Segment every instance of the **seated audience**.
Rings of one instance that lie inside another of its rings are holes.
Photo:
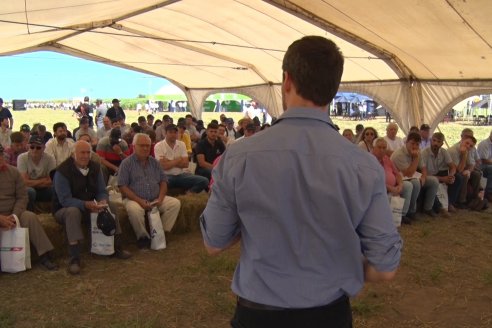
[[[433,210],[435,200],[439,183],[436,177],[431,176],[427,176],[427,170],[421,155],[420,148],[421,137],[420,134],[411,132],[407,137],[407,140],[404,146],[398,149],[392,154],[391,159],[395,165],[402,173],[404,180],[408,180],[413,185],[413,189],[418,191],[419,197],[423,198],[423,212],[432,217],[436,217],[437,215]],[[410,203],[410,212],[416,210],[416,204]],[[418,168],[420,172],[417,171]]]
[[[45,146],[42,139],[38,135],[33,135],[29,141],[29,151],[20,155],[18,161],[18,169],[27,187],[28,196],[29,200],[27,210],[34,211],[34,203],[37,201],[48,202],[52,202],[52,181],[50,175],[51,171],[56,168],[55,159],[50,155],[44,152]]]
[[[360,137],[360,142],[359,140],[358,147],[361,149],[368,152],[372,152],[374,139],[378,138],[378,136],[377,132],[374,128],[370,127],[366,127],[363,131]]]
[[[190,173],[188,169],[189,163],[188,153],[185,144],[181,141],[177,140],[178,129],[175,124],[171,124],[166,127],[166,136],[164,140],[157,143],[155,149],[155,157],[159,162],[167,177],[168,183],[168,188],[182,188],[193,193],[198,193],[204,190],[206,190],[209,182],[207,178]]]
[[[49,140],[53,138],[53,136],[50,131],[46,131],[46,126],[41,124],[39,124],[36,129],[35,131],[39,137],[40,136],[42,139],[44,144],[46,144]],[[34,132],[33,134],[35,134]],[[34,128],[33,129],[34,131]]]
[[[418,190],[413,190],[413,184],[408,181],[403,181],[401,174],[387,154],[387,141],[383,138],[376,138],[372,152],[372,153],[382,165],[385,172],[385,181],[388,195],[393,196],[399,196],[405,199],[404,205],[402,209],[402,224],[411,224],[411,220],[415,217],[416,209],[415,205],[418,197]],[[410,209],[410,204],[415,207],[411,208]]]
[[[8,230],[16,227],[16,223],[13,215],[18,217],[21,227],[28,228],[29,238],[30,242],[36,250],[40,258],[40,262],[47,270],[57,270],[58,266],[52,262],[51,256],[51,252],[54,248],[37,217],[34,213],[25,210],[28,202],[27,194],[23,180],[21,176],[16,168],[5,163],[3,155],[4,149],[0,144],[0,180],[2,181],[0,185],[0,229],[4,230]]]
[[[188,156],[191,157],[193,151],[192,149],[192,145],[190,136],[187,132],[186,134],[186,126],[183,124],[179,124],[177,125],[178,129],[178,133],[177,140],[182,141],[185,145]]]
[[[420,132],[421,138],[420,149],[422,150],[430,146],[431,144],[430,130],[430,126],[427,124],[422,124],[420,127]]]
[[[79,121],[79,129],[75,132],[74,133],[75,140],[78,140],[80,134],[86,134],[90,135],[92,142],[91,146],[94,147],[97,145],[98,140],[96,131],[95,131],[90,127],[89,126],[89,121],[87,117],[82,117]]]
[[[148,135],[141,133],[137,133],[134,138],[134,153],[124,160],[121,164],[118,176],[118,185],[123,197],[123,202],[127,211],[129,219],[137,238],[137,246],[140,248],[145,248],[150,246],[150,236],[145,226],[145,214],[156,205],[161,215],[162,224],[164,231],[169,232],[175,224],[181,205],[179,200],[166,195],[167,191],[167,179],[165,174],[160,165],[158,160],[150,156],[151,141]]]
[[[58,223],[63,224],[68,242],[69,254],[69,258],[68,272],[73,275],[80,273],[80,241],[84,239],[81,224],[90,220],[90,213],[98,213],[108,206],[108,195],[101,170],[98,164],[90,160],[91,148],[90,144],[84,141],[77,141],[74,145],[74,154],[57,167],[54,177],[53,214]],[[116,232],[114,238],[115,257],[122,259],[130,258],[131,254],[123,250],[121,239],[121,229],[118,218],[116,216]]]
[[[350,129],[344,129],[342,133],[342,136],[352,143],[354,143],[355,139],[355,137],[352,130]]]
[[[57,122],[53,126],[54,137],[46,143],[45,152],[49,154],[55,158],[56,166],[60,165],[63,162],[71,156],[74,142],[71,138],[67,138],[67,126],[62,122]]]
[[[222,154],[225,150],[225,146],[222,141],[218,140],[217,135],[218,124],[210,123],[207,127],[207,137],[197,143],[195,150],[197,167],[196,168],[195,174],[206,177],[209,181],[211,177],[211,171],[213,167],[213,163],[216,158]]]
[[[121,138],[121,131],[117,128],[111,130],[110,135],[101,139],[98,143],[96,149],[96,153],[100,156],[101,164],[106,167],[109,175],[114,175],[118,172],[118,168],[122,160],[131,154],[127,142]],[[105,181],[107,181],[107,177],[105,177]]]
[[[485,189],[485,196],[489,202],[492,202],[492,132],[491,130],[489,137],[480,142],[477,148],[480,160],[481,160],[481,169],[485,178],[487,178],[487,183]]]
[[[104,137],[109,136],[109,134],[112,128],[112,123],[109,117],[105,116],[103,116],[102,119],[102,125],[97,131],[97,136],[98,140],[103,138]],[[117,122],[119,126],[119,121],[115,119],[115,122]]]
[[[14,132],[10,135],[11,143],[10,147],[6,148],[4,152],[4,156],[8,164],[17,167],[17,163],[19,155],[26,152],[28,147],[26,143],[25,145],[24,137],[21,132]]]
[[[12,132],[9,128],[9,119],[6,117],[2,118],[0,118],[0,145],[2,145],[4,149],[10,147],[11,139],[10,141],[10,136]]]
[[[387,156],[391,156],[394,151],[404,146],[404,142],[403,142],[402,138],[401,138],[397,136],[398,130],[398,125],[395,123],[390,123],[387,125],[386,132],[386,136],[383,138],[386,140],[387,144]]]

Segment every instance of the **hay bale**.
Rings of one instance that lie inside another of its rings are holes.
[[[172,230],[173,233],[183,233],[191,231],[199,230],[199,218],[206,206],[208,199],[209,195],[205,191],[197,194],[188,194],[175,197],[181,201],[181,209],[176,222]]]

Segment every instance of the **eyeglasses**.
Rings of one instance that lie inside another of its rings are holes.
[[[35,146],[31,145],[30,148],[30,149],[34,150],[33,149],[41,150],[42,148],[42,146]]]

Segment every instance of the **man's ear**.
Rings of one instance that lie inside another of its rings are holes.
[[[288,72],[283,72],[284,75],[283,78],[284,91],[286,92],[290,92],[292,88],[292,81]]]

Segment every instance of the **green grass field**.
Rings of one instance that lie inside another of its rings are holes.
[[[78,122],[72,111],[68,110],[36,109],[30,109],[25,111],[13,111],[14,123],[14,130],[18,129],[22,123],[27,123],[32,127],[33,124],[39,122],[47,126],[47,130],[51,131],[54,123],[59,122],[65,122],[71,131],[78,126]],[[483,140],[488,137],[492,128],[491,126],[474,126],[471,121],[458,121],[460,122],[444,123],[439,124],[438,128],[446,137],[448,145],[452,145],[459,141],[461,130],[466,127],[472,128],[478,141]],[[379,136],[385,136],[386,123],[384,117],[379,117],[375,119],[367,121],[355,121],[333,117],[333,122],[340,127],[341,131],[347,127],[355,131],[355,127],[358,123],[362,123],[366,127],[371,126],[375,128]],[[157,119],[162,119],[163,114],[169,114],[176,122],[179,117],[184,117],[188,112],[171,113],[163,112],[155,115]],[[212,119],[219,119],[220,113],[203,113],[202,118],[207,125]],[[127,120],[127,124],[137,121],[138,113],[133,110],[126,110]],[[240,118],[244,117],[244,113],[225,113],[228,117],[232,117],[237,122]],[[404,137],[404,133],[400,130],[398,135]]]

